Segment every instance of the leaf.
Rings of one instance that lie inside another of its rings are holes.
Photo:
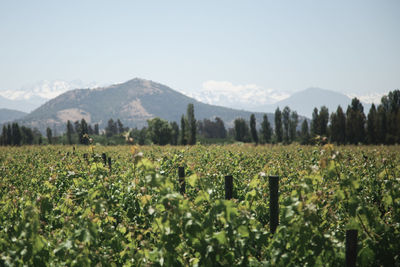
[[[194,204],[198,204],[204,201],[209,201],[210,197],[209,194],[208,194],[202,190],[198,192],[198,196],[196,198],[194,202],[196,203]]]
[[[227,242],[226,235],[225,231],[221,231],[219,232],[213,233],[213,237],[217,239],[220,245],[225,245]]]
[[[252,188],[257,188],[260,183],[260,178],[259,180],[258,176],[255,176],[251,181],[249,184],[249,187]]]
[[[247,227],[243,225],[242,225],[238,227],[238,233],[243,237],[248,237],[249,235],[249,231]]]
[[[383,198],[383,203],[384,203],[386,208],[387,208],[393,204],[393,201],[391,196],[387,194],[387,196],[386,194]]]
[[[373,261],[375,257],[375,255],[373,251],[368,247],[364,247],[359,251],[358,256],[358,257],[360,261],[360,266],[369,266]]]
[[[198,178],[196,174],[193,174],[187,178],[187,180],[190,186],[195,187],[196,183],[198,179]]]

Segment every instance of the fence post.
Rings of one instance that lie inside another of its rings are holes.
[[[180,186],[180,192],[183,196],[185,193],[185,174],[184,167],[178,167],[179,184]]]
[[[112,164],[111,157],[108,157],[108,164],[110,172],[111,174]]]
[[[279,224],[279,205],[278,201],[279,195],[278,191],[279,185],[279,176],[269,176],[269,183],[270,199],[270,203],[269,207],[270,211],[270,231],[272,234],[275,233],[276,229]]]
[[[106,153],[102,153],[102,155],[103,165],[106,166],[107,162],[107,158]]]
[[[232,198],[233,192],[233,178],[230,174],[229,176],[225,176],[225,199],[230,200]]]
[[[356,266],[357,248],[357,239],[358,231],[354,229],[350,230],[346,230],[346,266],[349,267],[354,267]]]

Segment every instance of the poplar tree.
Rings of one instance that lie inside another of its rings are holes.
[[[275,132],[277,143],[282,142],[283,135],[282,120],[282,114],[279,108],[279,106],[275,111]]]
[[[74,131],[74,128],[70,120],[68,120],[67,123],[67,132],[66,130],[67,141],[69,145],[73,144],[72,139],[72,135]]]
[[[250,129],[252,138],[256,145],[257,145],[259,140],[258,141],[258,137],[256,127],[256,122],[255,115],[253,114],[251,114],[250,119]]]
[[[301,139],[300,141],[302,145],[310,144],[309,143],[310,139],[308,123],[306,119],[303,120],[301,127]]]
[[[377,121],[378,123],[377,117],[377,113],[376,108],[374,104],[372,104],[367,117],[367,143],[372,144],[376,144],[377,142]]]
[[[283,109],[282,114],[283,132],[283,142],[286,144],[290,143],[289,142],[289,133],[290,115],[290,108],[287,106]]]
[[[266,143],[270,143],[271,141],[272,131],[271,126],[268,120],[268,118],[266,114],[263,115],[263,120],[261,126],[262,141]]]
[[[187,144],[186,131],[186,119],[184,115],[182,115],[181,120],[181,133],[180,135],[181,145],[185,145]]]
[[[46,134],[48,141],[49,144],[52,144],[52,131],[50,127],[47,127],[46,132]]]
[[[194,107],[192,103],[189,103],[187,109],[187,114],[188,130],[188,144],[191,145],[195,145],[196,143],[196,127],[197,129],[196,121],[194,113]]]

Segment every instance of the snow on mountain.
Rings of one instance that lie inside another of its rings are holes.
[[[91,83],[86,83],[79,80],[71,81],[72,82],[58,80],[54,81],[49,81],[45,80],[33,84],[24,86],[19,90],[8,90],[0,91],[0,96],[13,100],[27,100],[32,98],[37,97],[48,100],[53,98],[65,92],[73,89],[84,88],[93,88],[98,86],[98,84],[93,82]]]
[[[282,92],[272,89],[264,89],[255,84],[236,85],[226,81],[218,81],[210,80],[203,83],[201,91],[187,94],[189,96],[194,98],[199,101],[209,104],[234,108],[239,109],[253,110],[260,106],[271,104],[284,99],[291,95],[286,92]]]
[[[71,81],[72,82],[58,80],[54,81],[49,81],[45,80],[36,83],[24,86],[18,90],[4,90],[0,91],[0,108],[4,108],[17,110],[26,112],[30,112],[43,104],[47,101],[56,97],[67,91],[75,89],[88,88],[94,88],[100,86],[96,83],[86,83],[79,80]]]

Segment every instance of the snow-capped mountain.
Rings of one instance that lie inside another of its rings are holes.
[[[100,85],[94,82],[88,83],[79,80],[69,81],[64,81],[58,80],[52,81],[45,80],[32,84],[23,86],[20,90],[0,90],[0,108],[5,108],[18,110],[26,112],[30,112],[46,102],[47,101],[56,97],[67,91],[79,88],[94,88]]]
[[[194,98],[199,101],[209,104],[216,105],[238,109],[243,109],[253,111],[260,110],[260,107],[274,103],[284,99],[290,96],[289,93],[272,89],[265,89],[255,84],[236,85],[226,81],[215,81],[211,80],[203,83],[201,90],[197,92],[188,94],[187,95]]]

